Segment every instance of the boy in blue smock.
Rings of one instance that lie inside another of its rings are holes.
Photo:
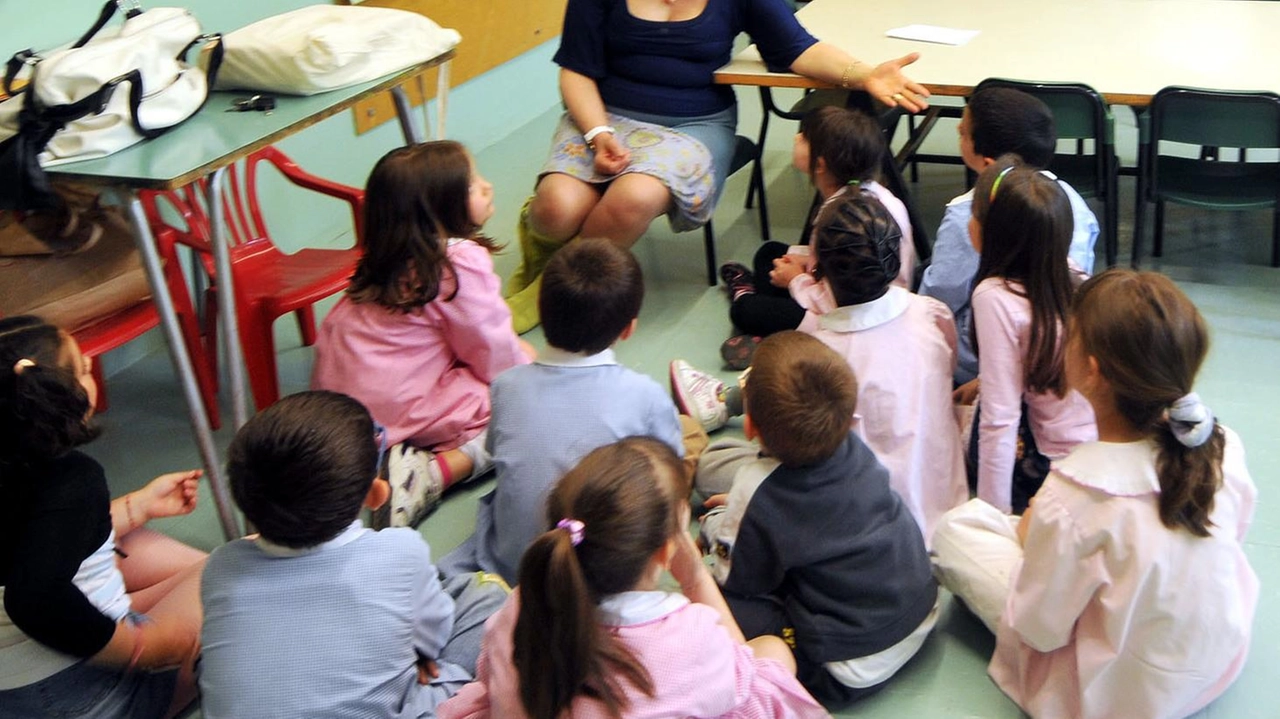
[[[1018,154],[1025,164],[1040,169],[1047,167],[1053,158],[1057,137],[1052,111],[1041,100],[1018,90],[997,87],[985,89],[973,95],[966,106],[958,128],[961,157],[968,168],[976,173],[995,163],[997,158],[1008,153]],[[948,202],[935,241],[931,262],[924,272],[919,290],[920,294],[935,297],[949,306],[955,318],[959,342],[957,367],[953,378],[956,385],[963,385],[977,377],[977,361],[971,328],[972,318],[970,299],[979,264],[979,254],[971,244],[969,231],[973,194],[971,190]],[[1085,273],[1092,271],[1095,243],[1100,230],[1097,219],[1084,200],[1068,183],[1057,180],[1071,202],[1074,227],[1069,256],[1076,269]]]
[[[371,531],[357,518],[362,505],[373,509],[388,500],[390,487],[378,474],[380,431],[363,405],[345,395],[317,390],[286,397],[252,419],[236,434],[229,451],[228,468],[235,502],[261,534],[223,544],[210,556],[202,576],[201,597],[204,612],[199,669],[203,716],[209,719],[252,719],[256,717],[342,718],[360,716],[411,718],[435,717],[435,707],[473,678],[485,621],[507,598],[506,586],[497,579],[472,574],[442,583],[423,538],[408,527]]]
[[[551,487],[590,451],[632,435],[650,436],[666,443],[680,456],[686,455],[681,422],[671,398],[657,382],[618,364],[612,345],[633,335],[644,294],[642,271],[633,254],[605,240],[582,239],[571,242],[551,259],[543,274],[539,308],[548,347],[532,363],[502,372],[491,385],[491,414],[487,442],[497,472],[497,488],[479,502],[475,534],[441,562],[445,575],[481,570],[498,574],[514,584],[522,554],[532,539],[546,530],[544,504]],[[705,444],[705,435],[695,421],[683,422],[696,443]]]

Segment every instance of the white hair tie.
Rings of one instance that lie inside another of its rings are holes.
[[[21,358],[15,362],[12,368],[15,375],[21,375],[26,368],[35,367],[36,365],[35,361],[27,358]]]
[[[1170,429],[1177,440],[1183,445],[1191,448],[1198,447],[1205,443],[1211,437],[1215,424],[1215,418],[1211,410],[1202,403],[1197,393],[1191,392],[1171,404],[1165,413]]]

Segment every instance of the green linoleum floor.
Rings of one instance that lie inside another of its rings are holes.
[[[1270,213],[1205,213],[1169,208],[1165,259],[1144,266],[1169,272],[1198,304],[1213,328],[1214,348],[1197,387],[1205,399],[1243,438],[1260,497],[1246,552],[1263,583],[1251,654],[1243,675],[1225,696],[1197,717],[1276,717],[1270,691],[1280,673],[1280,543],[1280,423],[1273,414],[1280,403],[1280,271],[1268,268]],[[700,232],[674,236],[660,219],[635,248],[647,274],[647,294],[637,334],[616,348],[622,362],[666,384],[667,363],[678,356],[708,370],[719,367],[718,345],[731,331],[724,292],[705,284]],[[1018,717],[1021,712],[987,680],[984,669],[994,641],[977,620],[947,597],[941,622],[921,652],[886,689],[838,716],[883,717]],[[154,352],[108,380],[112,409],[101,418],[106,431],[88,450],[104,463],[115,494],[135,488],[160,472],[199,464],[165,352]],[[498,212],[486,229],[500,241],[513,241],[515,214],[531,186],[559,110],[550,111],[476,155],[479,168],[496,187]],[[794,123],[775,122],[765,156],[773,237],[786,240],[797,237],[810,197],[806,181],[788,165]],[[742,211],[748,172],[731,177],[716,218],[720,259],[749,260],[759,237],[756,211]],[[457,489],[420,528],[438,558],[470,533],[476,501],[492,482]],[[963,190],[961,173],[957,167],[924,166],[915,201],[931,227],[936,227],[946,200]],[[282,384],[286,392],[306,389],[312,350],[299,347],[295,326],[288,320],[277,323]],[[197,546],[212,548],[222,539],[207,491],[195,515],[156,523],[160,529]],[[1127,258],[1132,212],[1132,184],[1126,177],[1122,184],[1121,258]],[[741,129],[751,133],[758,124],[758,105],[753,94],[743,94]],[[952,128],[942,123],[931,142],[947,152],[955,142]],[[509,254],[495,258],[502,275],[514,268],[515,258]],[[231,436],[226,428],[217,435],[223,449]],[[526,337],[539,346],[543,338],[537,330]]]

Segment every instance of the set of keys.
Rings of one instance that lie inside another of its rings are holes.
[[[241,112],[256,111],[270,114],[276,108],[276,98],[271,95],[255,95],[248,97],[235,99],[232,103],[232,106],[225,111],[229,112]]]

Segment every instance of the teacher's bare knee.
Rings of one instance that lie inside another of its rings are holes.
[[[627,246],[635,242],[646,230],[654,218],[666,212],[671,202],[671,196],[665,185],[651,176],[639,174],[626,174],[613,181],[600,201],[587,217],[582,227],[582,237],[603,237]]]
[[[595,186],[561,173],[552,173],[543,177],[538,183],[535,196],[529,208],[529,220],[534,230],[542,236],[556,240],[567,240],[577,235],[591,211],[601,199],[601,194]]]

